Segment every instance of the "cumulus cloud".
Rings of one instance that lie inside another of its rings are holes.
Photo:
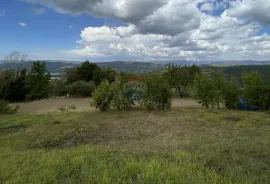
[[[227,9],[225,12],[227,15],[235,17],[242,17],[247,19],[250,21],[255,21],[265,26],[269,26],[270,24],[270,0],[239,0],[235,1],[232,1],[231,4],[231,8]]]
[[[47,11],[43,8],[33,8],[32,11],[34,14],[40,15],[45,13]]]
[[[23,0],[23,1],[35,3],[40,3],[55,9],[57,12],[64,13],[69,13],[76,14],[87,13],[93,15],[104,17],[110,17],[124,22],[128,24],[132,24],[136,25],[141,33],[175,34],[176,34],[193,29],[199,26],[200,20],[200,12],[196,5],[194,0],[123,0],[70,0],[66,1],[60,0]]]
[[[77,14],[85,13],[94,16],[116,19],[124,23],[125,26],[115,27],[104,26],[98,27],[88,27],[82,30],[81,35],[81,39],[77,41],[78,46],[71,50],[65,52],[73,55],[92,58],[118,58],[155,59],[179,59],[196,60],[239,59],[270,59],[270,35],[266,33],[262,35],[261,28],[270,24],[270,0],[224,0],[220,1],[214,0],[65,0],[21,0],[32,3],[39,3],[51,8],[60,13]],[[208,13],[218,9],[219,14],[214,16]]]
[[[27,25],[27,24],[23,22],[19,22],[18,24],[23,27],[26,27]]]

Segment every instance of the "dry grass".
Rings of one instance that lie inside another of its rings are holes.
[[[64,111],[60,109],[66,109],[75,111],[79,112],[88,111],[94,111],[97,109],[92,108],[89,103],[91,99],[89,98],[51,98],[53,99],[48,99],[37,101],[26,103],[19,103],[20,107],[18,111],[19,113],[24,114],[30,113],[33,114],[43,114],[62,111]],[[191,99],[174,99],[172,107],[175,108],[200,108],[201,106],[195,101]],[[68,108],[72,106],[77,108]]]
[[[0,183],[110,183],[161,183],[244,183],[269,183],[270,177],[270,149],[269,145],[270,135],[270,117],[267,113],[257,112],[193,109],[175,109],[167,111],[160,111],[148,112],[139,110],[125,111],[111,111],[104,113],[96,112],[62,112],[38,115],[25,115],[1,116],[0,127]]]

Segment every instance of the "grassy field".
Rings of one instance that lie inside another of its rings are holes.
[[[269,183],[270,179],[270,115],[262,112],[253,112],[195,109],[175,109],[163,112],[159,111],[150,113],[142,110],[136,110],[125,112],[116,112],[112,111],[105,113],[95,112],[68,112],[30,115],[26,114],[0,117],[0,183],[46,183],[51,184],[58,183],[148,183],[215,183],[219,184],[226,183],[241,183],[245,184],[252,183]]]

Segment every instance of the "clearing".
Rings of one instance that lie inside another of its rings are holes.
[[[72,183],[125,183],[129,184],[138,183],[158,183],[162,184],[167,183],[215,183],[219,184],[244,183],[270,183],[270,114],[259,112],[231,111],[221,110],[192,109],[174,109],[167,111],[148,112],[141,110],[124,111],[120,112],[112,111],[101,113],[96,111],[88,112],[63,112],[44,114],[21,114],[9,116],[0,116],[0,183],[40,183],[45,184]]]
[[[26,103],[18,103],[19,106],[20,104],[20,109],[17,111],[20,113],[26,113],[43,114],[51,112],[59,112],[62,107],[66,107],[72,106],[77,107],[75,111],[79,112],[88,111],[96,111],[96,109],[90,106],[90,102],[91,98],[64,98],[58,97],[60,98],[54,98],[37,101]],[[174,98],[172,107],[175,108],[201,108],[201,107],[195,100],[189,99],[175,99]]]

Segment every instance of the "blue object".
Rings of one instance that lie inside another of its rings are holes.
[[[239,107],[237,107],[241,110],[258,110],[258,107],[254,105],[247,105],[247,103],[246,99],[242,98],[241,98],[239,102]]]

